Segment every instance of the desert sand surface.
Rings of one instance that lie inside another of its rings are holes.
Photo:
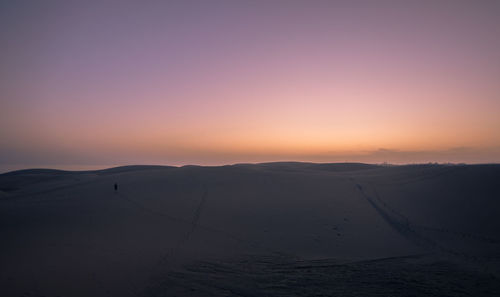
[[[325,164],[284,162],[211,167],[126,166],[96,171],[65,171],[45,169],[20,170],[0,175],[0,296],[313,296],[498,296],[500,286],[500,165],[423,165],[383,166],[353,163]]]

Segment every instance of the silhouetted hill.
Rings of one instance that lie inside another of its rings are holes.
[[[414,296],[495,296],[500,289],[500,237],[498,231],[500,224],[500,165],[420,165],[384,166],[354,163],[321,164],[292,162],[222,166],[126,166],[94,171],[67,171],[44,169],[22,170],[0,175],[0,286],[3,296],[243,296],[408,296],[409,289]]]

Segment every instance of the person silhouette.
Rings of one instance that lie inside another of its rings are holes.
[[[114,187],[115,193],[118,189],[118,186],[116,182],[114,185]]]

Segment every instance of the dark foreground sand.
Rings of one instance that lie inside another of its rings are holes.
[[[99,171],[74,172],[51,170],[25,170],[0,175],[0,296],[320,296],[499,296],[500,286],[500,165],[421,165],[389,167],[359,164],[270,163],[266,164],[213,167],[196,167],[128,166]],[[119,186],[116,193],[113,188],[115,181]]]

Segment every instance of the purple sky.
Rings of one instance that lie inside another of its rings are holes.
[[[410,163],[415,162],[500,162],[500,1],[1,1],[0,9],[0,169],[44,166],[141,164],[219,164],[287,160],[326,162],[349,161]]]

